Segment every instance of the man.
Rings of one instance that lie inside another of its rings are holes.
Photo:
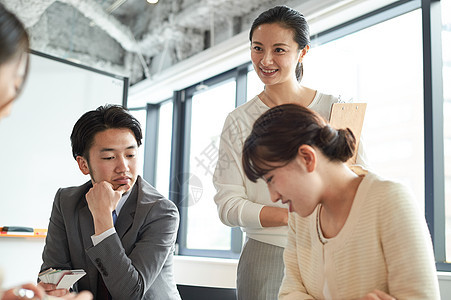
[[[90,176],[91,180],[82,186],[59,189],[55,197],[44,250],[41,271],[49,268],[66,269],[84,269],[87,274],[78,281],[74,290],[89,290],[95,295],[95,299],[180,299],[172,274],[173,251],[179,222],[179,216],[176,206],[157,192],[150,184],[137,175],[137,152],[141,142],[142,134],[139,122],[121,106],[112,106],[108,105],[86,113],[76,122],[71,135],[72,151],[82,173]],[[67,290],[56,289],[54,285],[41,283],[48,294],[59,296],[65,294]]]

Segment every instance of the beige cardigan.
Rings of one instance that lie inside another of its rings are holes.
[[[338,235],[323,244],[318,231],[317,221],[318,207],[309,217],[303,218],[294,213],[290,215],[289,225],[288,242],[284,255],[286,273],[280,290],[279,299],[357,299],[376,289],[384,291],[398,299],[440,299],[438,283],[430,235],[424,219],[411,193],[401,184],[383,180],[369,171],[358,188],[348,219]]]

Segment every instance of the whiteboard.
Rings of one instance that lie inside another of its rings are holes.
[[[90,179],[80,172],[71,152],[70,135],[74,124],[82,114],[107,103],[114,104],[123,104],[127,91],[128,81],[126,77],[117,76],[38,53],[33,51],[30,55],[30,65],[28,77],[21,95],[15,102],[10,116],[0,121],[0,226],[28,226],[36,228],[47,228],[54,196],[58,188],[79,185]]]

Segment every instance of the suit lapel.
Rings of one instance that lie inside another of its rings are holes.
[[[122,240],[123,237],[132,225],[133,223],[136,207],[138,195],[138,183],[136,182],[129,196],[121,210],[116,223],[115,228],[119,238]]]

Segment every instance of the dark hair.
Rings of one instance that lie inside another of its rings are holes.
[[[6,63],[15,58],[20,56],[25,53],[29,50],[29,38],[24,26],[15,15],[10,12],[0,3],[0,65]],[[24,82],[28,72],[28,61],[27,59],[26,72],[25,70]],[[13,99],[4,105],[9,105],[9,103],[15,99]]]
[[[257,119],[253,126],[251,133],[245,142],[243,147],[242,162],[245,173],[250,180],[254,182],[268,172],[276,168],[274,163],[281,163],[277,166],[282,166],[287,164],[295,158],[301,145],[308,145],[313,146],[320,150],[329,160],[345,162],[354,155],[356,141],[354,135],[350,129],[334,129],[318,114],[308,108],[294,104],[284,104],[273,108],[267,111]]]
[[[81,116],[74,126],[71,136],[72,150],[73,157],[82,156],[89,160],[89,151],[93,143],[96,134],[105,130],[115,128],[127,128],[132,131],[139,147],[141,145],[142,133],[139,121],[129,113],[126,109],[119,105],[104,105],[106,106],[101,106],[94,110],[87,112]]]
[[[310,42],[310,36],[309,27],[305,18],[302,14],[297,11],[286,6],[276,6],[260,14],[254,21],[251,27],[249,35],[249,39],[252,43],[252,38],[254,30],[259,26],[265,24],[272,24],[276,23],[284,27],[293,31],[295,41],[298,45],[300,50],[306,47]],[[301,81],[303,74],[303,64],[298,62],[296,69],[296,77],[299,82]]]

